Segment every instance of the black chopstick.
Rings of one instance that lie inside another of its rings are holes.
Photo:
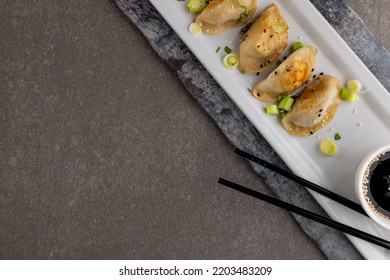
[[[237,148],[236,148],[234,152],[262,166],[296,182],[308,188],[329,198],[363,215],[368,216],[360,205],[344,197],[326,189],[318,185],[307,180],[281,168],[271,163],[250,154]]]
[[[261,200],[292,212],[315,221],[346,233],[377,245],[390,250],[390,242],[357,229],[343,224],[325,217],[288,203],[261,193],[240,185],[224,179],[220,177],[218,183],[219,183],[225,186],[243,193]]]

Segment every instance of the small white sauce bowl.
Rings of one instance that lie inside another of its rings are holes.
[[[363,189],[364,185],[363,183],[364,177],[365,172],[371,162],[378,156],[382,154],[390,151],[390,143],[373,151],[366,156],[361,162],[357,170],[355,178],[355,191],[361,205],[364,210],[370,218],[383,227],[390,230],[390,219],[383,217],[377,213],[374,209],[370,207],[365,197]]]

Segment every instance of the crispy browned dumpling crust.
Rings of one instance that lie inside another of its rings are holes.
[[[306,84],[310,79],[316,65],[316,59],[317,49],[311,46],[304,46],[294,52],[273,71],[269,75],[267,78],[256,85],[252,92],[255,98],[265,102],[272,102],[277,101],[280,95],[290,95],[292,92]]]
[[[276,4],[271,4],[255,21],[244,35],[240,47],[240,62],[239,67],[242,72],[247,73],[254,73],[261,72],[269,66],[276,62],[276,61],[287,45],[289,27],[287,22]]]
[[[282,120],[282,124],[289,133],[295,136],[308,136],[313,134],[332,121],[338,109],[341,102],[341,94],[342,86],[339,80],[328,75],[321,76],[308,86],[306,87],[295,101],[291,110]]]
[[[203,33],[210,34],[218,34],[235,27],[245,25],[250,19],[254,14],[257,8],[257,0],[240,0],[239,2],[236,0],[212,0],[202,11],[196,18],[195,21],[201,28]],[[246,8],[242,7],[245,6]]]

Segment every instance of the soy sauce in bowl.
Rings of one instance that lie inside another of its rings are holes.
[[[380,147],[369,153],[362,159],[357,169],[355,177],[355,192],[360,203],[364,210],[370,218],[378,224],[387,229],[390,230],[390,156],[390,144]]]
[[[364,173],[363,184],[363,193],[366,200],[368,204],[377,214],[386,219],[390,219],[390,152],[386,152],[379,155],[372,160],[368,165]]]

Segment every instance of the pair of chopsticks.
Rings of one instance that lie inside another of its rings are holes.
[[[240,185],[222,178],[219,179],[218,183],[235,190],[261,200],[312,220],[359,238],[390,250],[390,242],[352,227],[346,225],[304,209],[280,200]],[[303,185],[310,189],[336,201],[347,207],[356,211],[366,216],[366,214],[360,205],[341,196],[319,186],[296,175],[282,169],[264,160],[247,153],[237,148],[234,152],[275,172]]]

